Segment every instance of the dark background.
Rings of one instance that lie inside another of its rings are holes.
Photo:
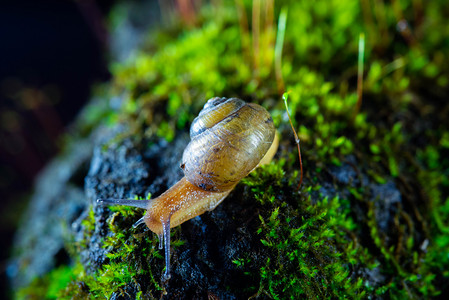
[[[110,77],[106,65],[106,55],[108,47],[108,39],[105,17],[112,4],[110,1],[14,1],[0,3],[0,189],[0,241],[0,298],[6,298],[7,283],[5,273],[13,239],[14,231],[26,206],[36,176],[61,147],[61,136],[89,97],[92,84],[106,80]]]

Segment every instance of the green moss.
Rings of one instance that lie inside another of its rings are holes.
[[[267,166],[263,166],[243,181],[246,185],[250,186],[255,199],[259,201],[263,208],[260,217],[260,226],[257,232],[260,237],[260,242],[268,253],[266,260],[260,262],[260,286],[255,288],[259,294],[264,293],[275,299],[281,299],[303,297],[321,298],[326,297],[337,297],[364,298],[369,290],[366,286],[362,277],[354,278],[351,274],[355,269],[364,268],[373,268],[377,266],[369,252],[358,244],[349,233],[356,230],[357,226],[349,216],[350,211],[348,203],[337,198],[330,200],[326,197],[313,205],[310,196],[306,197],[291,190],[291,186],[285,178],[284,173],[276,163]],[[274,189],[266,189],[266,182],[275,182]]]
[[[124,206],[111,206],[110,209],[114,211],[108,220],[108,225],[112,235],[108,235],[104,241],[102,247],[107,251],[106,255],[108,260],[102,267],[93,274],[87,275],[81,265],[76,271],[76,281],[72,282],[58,294],[62,298],[72,299],[74,298],[85,299],[110,298],[113,293],[124,293],[123,287],[133,282],[138,285],[136,278],[142,278],[145,283],[145,291],[149,290],[155,292],[162,290],[159,277],[153,275],[153,271],[157,274],[161,274],[164,261],[158,249],[158,241],[156,236],[152,234],[137,234],[131,227],[136,220],[141,217],[142,210]],[[92,227],[94,220],[89,217],[82,223],[87,229]],[[175,239],[172,243],[173,248],[182,245],[182,241]],[[161,266],[157,271],[151,270],[154,265]],[[142,296],[143,291],[141,289],[136,297]],[[85,247],[86,244],[81,243],[80,247]],[[172,234],[176,235],[176,231]]]
[[[86,230],[89,235],[95,230],[95,216],[92,207],[90,207],[88,214],[88,216],[83,220],[82,220],[81,224],[84,228],[85,232]]]
[[[163,289],[159,275],[163,273],[164,260],[158,248],[159,242],[157,236],[151,233],[136,233],[139,229],[131,229],[133,223],[142,216],[143,210],[125,206],[109,206],[110,210],[114,212],[107,221],[111,234],[107,236],[103,242],[102,247],[107,251],[106,256],[108,260],[103,266],[93,274],[87,275],[80,264],[75,271],[76,281],[72,282],[58,294],[62,298],[87,298],[91,299],[104,298],[110,298],[112,294],[117,293],[121,294],[126,292],[122,289],[131,283],[135,284],[138,289],[136,297],[142,297],[145,291],[145,297],[157,297]],[[179,229],[171,230],[172,239],[171,244],[172,249],[183,245],[185,241],[179,240]],[[82,222],[87,230],[94,225],[93,212]],[[80,243],[82,248],[84,243]],[[150,193],[147,198],[151,197]]]
[[[368,209],[366,225],[355,223],[351,216],[351,204],[354,200],[334,198],[315,199],[316,203],[312,205],[310,193],[320,187],[304,189],[302,195],[291,190],[292,186],[282,170],[275,164],[262,167],[242,181],[249,186],[255,200],[259,201],[263,208],[260,217],[260,226],[257,232],[260,237],[260,242],[268,253],[265,261],[259,262],[260,274],[260,285],[252,288],[260,294],[266,294],[275,299],[306,297],[311,298],[364,298],[373,294],[384,297],[403,298],[411,295],[434,296],[440,294],[435,287],[436,267],[443,276],[447,276],[446,267],[448,263],[440,258],[448,253],[447,236],[441,234],[429,253],[418,252],[412,233],[407,233],[406,225],[400,225],[403,236],[408,235],[400,244],[388,246],[384,234],[378,230],[377,222],[374,217],[373,202],[366,202]],[[370,270],[378,270],[386,276],[391,276],[391,280],[376,286],[371,286],[364,276]],[[363,232],[364,226],[368,226],[374,247],[361,243],[354,233]],[[233,262],[244,270],[249,262],[243,257]],[[358,192],[352,191],[356,201],[364,201],[364,190]],[[405,255],[398,257],[398,247],[404,247]],[[438,268],[430,262],[440,256]],[[429,260],[429,264],[423,264],[422,259]],[[275,185],[266,188],[268,181]]]
[[[442,154],[447,156],[447,150],[444,148],[435,148],[431,146],[427,146],[426,148],[418,152],[418,157],[425,167],[421,169],[418,175],[418,179],[421,183],[425,191],[430,208],[430,214],[431,218],[429,220],[432,232],[431,239],[426,241],[426,249],[428,254],[425,257],[425,263],[422,264],[422,268],[426,271],[434,269],[439,271],[434,273],[432,277],[429,274],[426,279],[430,283],[438,276],[441,281],[441,276],[448,278],[449,276],[448,268],[449,264],[449,256],[447,255],[449,247],[449,225],[447,221],[449,218],[449,198],[446,193],[449,187],[448,179],[449,167],[449,161],[446,157],[442,159]],[[443,139],[447,133],[446,131],[439,134],[439,140]],[[423,290],[427,291],[429,289],[423,286]],[[429,135],[434,136],[434,131]],[[430,285],[431,289],[434,286]]]
[[[265,24],[259,36],[254,35],[250,24],[247,31],[238,16],[243,12],[251,19],[254,2],[247,0],[239,8],[234,1],[225,1],[212,9],[206,7],[198,13],[198,24],[188,29],[178,27],[153,33],[148,47],[127,62],[111,65],[114,80],[106,95],[124,95],[122,107],[114,113],[104,106],[91,107],[86,114],[86,133],[104,117],[112,123],[120,121],[129,125],[128,135],[140,138],[162,137],[170,141],[176,138],[176,130],[185,130],[209,97],[216,96],[237,96],[247,100],[261,103],[270,110],[281,135],[281,147],[275,161],[258,169],[242,181],[260,209],[260,223],[256,232],[260,238],[260,246],[267,255],[258,262],[249,256],[233,259],[234,267],[247,276],[257,276],[259,284],[246,289],[275,298],[363,298],[379,296],[385,298],[426,298],[438,295],[448,282],[449,271],[449,133],[443,125],[447,117],[442,112],[448,71],[440,66],[448,65],[448,15],[444,0],[433,1],[422,7],[415,1],[400,1],[376,3],[369,1],[276,1],[272,14],[277,18],[282,6],[287,15],[281,70],[294,125],[301,140],[305,177],[300,193],[295,190],[299,177],[298,159],[280,93],[273,60],[275,42],[273,24]],[[142,213],[131,208],[117,207],[109,221],[110,234],[103,242],[109,260],[95,275],[85,275],[81,269],[77,271],[76,284],[70,283],[65,295],[88,295],[93,298],[107,296],[120,291],[125,284],[143,282],[152,290],[161,290],[160,280],[152,274],[161,274],[162,258],[156,248],[156,236],[136,236],[130,228]],[[378,224],[375,203],[366,182],[384,183],[395,182],[401,193],[401,203],[394,207],[392,222],[397,235],[387,236]],[[360,183],[346,185],[332,181],[327,171],[329,165],[343,165],[349,158],[355,158]],[[366,35],[363,101],[360,112],[354,115],[358,99],[356,86],[358,41],[360,32]],[[83,223],[86,237],[79,247],[86,247],[95,227],[92,211]],[[319,194],[325,184],[332,185],[341,197],[325,197]],[[405,20],[411,24],[411,37],[397,30],[398,23]],[[370,272],[380,275],[378,282],[370,281]],[[260,273],[251,275],[249,271],[255,264]],[[49,288],[47,283],[39,294],[44,296]],[[262,48],[251,44],[257,37]],[[175,238],[172,246],[183,244]]]
[[[140,218],[142,214],[142,210],[124,206],[111,207],[115,212],[109,219],[109,228],[113,234],[107,237],[103,244],[103,248],[108,250],[107,256],[109,259],[109,263],[102,266],[102,269],[93,276],[94,280],[86,282],[93,295],[110,295],[115,292],[119,292],[122,287],[135,280],[136,276],[148,276],[150,284],[145,288],[156,291],[161,290],[161,288],[158,277],[154,278],[150,265],[154,260],[158,261],[157,265],[164,266],[164,261],[158,250],[158,242],[157,237],[153,234],[134,234],[131,228],[132,222]],[[160,274],[162,270],[157,270],[157,274]],[[172,244],[176,247],[176,241]]]
[[[47,274],[45,276],[34,279],[32,283],[28,286],[18,291],[16,295],[16,299],[58,299],[69,283],[76,278],[76,272],[74,272],[74,267],[68,266],[61,266],[52,270]]]

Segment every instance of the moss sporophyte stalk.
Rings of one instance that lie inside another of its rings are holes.
[[[95,106],[85,111],[86,126],[79,126],[85,136],[101,125],[119,128],[110,140],[100,145],[86,180],[86,193],[92,202],[100,197],[146,197],[147,193],[160,194],[179,172],[167,173],[172,165],[176,171],[183,158],[166,159],[170,149],[181,143],[188,129],[208,98],[220,96],[240,98],[266,107],[279,134],[279,150],[271,162],[259,167],[237,184],[221,206],[170,230],[171,280],[165,284],[159,276],[164,273],[164,253],[158,249],[158,237],[131,226],[142,217],[142,210],[127,207],[105,208],[88,206],[80,229],[64,242],[72,263],[57,266],[17,294],[20,299],[32,295],[42,298],[133,298],[149,299],[162,297],[259,299],[336,298],[385,298],[390,299],[433,298],[448,292],[449,259],[449,131],[447,124],[447,87],[449,71],[441,66],[448,65],[449,31],[445,30],[449,13],[443,0],[423,4],[413,0],[376,3],[369,1],[238,1],[214,1],[200,8],[165,10],[163,16],[177,16],[164,27],[153,31],[144,45],[127,62],[111,62],[112,80],[96,92],[104,97],[101,114]],[[297,190],[301,175],[297,150],[282,97],[283,92],[288,92],[288,109],[301,146],[304,176],[301,188]],[[120,96],[121,104],[113,110],[109,104],[110,95]],[[156,156],[151,149],[163,149]]]

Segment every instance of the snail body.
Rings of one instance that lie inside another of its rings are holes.
[[[185,175],[181,180],[157,198],[150,200],[98,199],[97,202],[107,204],[129,205],[146,209],[146,215],[135,224],[144,222],[148,228],[159,236],[160,248],[164,242],[165,250],[166,270],[164,275],[167,280],[170,276],[170,228],[175,227],[190,219],[214,208],[224,200],[241,179],[245,177],[255,168],[259,165],[270,161],[276,152],[278,144],[275,128],[270,114],[262,107],[256,104],[247,103],[237,98],[222,98],[216,97],[208,100],[204,107],[192,124],[190,130],[191,141],[184,150],[181,167]]]

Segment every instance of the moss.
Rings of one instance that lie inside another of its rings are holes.
[[[370,289],[366,285],[363,278],[351,276],[355,269],[368,268],[376,268],[377,264],[369,252],[358,243],[351,234],[357,227],[351,217],[348,202],[338,198],[330,199],[326,198],[319,200],[316,204],[312,204],[310,195],[306,196],[291,190],[291,185],[278,165],[272,164],[256,171],[242,182],[250,187],[254,197],[263,206],[258,233],[261,243],[268,253],[266,259],[258,262],[260,266],[260,286],[255,287],[259,294],[266,294],[275,299],[294,299],[305,296],[314,298],[333,297],[342,297],[361,298],[366,297]],[[267,182],[276,182],[272,189],[265,189]],[[306,194],[312,192],[313,188],[309,187]]]
[[[108,260],[101,268],[92,274],[87,274],[82,265],[78,263],[72,271],[72,280],[69,284],[63,285],[57,294],[59,299],[85,299],[110,298],[115,292],[124,296],[128,293],[124,288],[131,283],[135,284],[138,290],[135,295],[136,299],[140,297],[144,299],[157,297],[163,289],[159,275],[163,273],[164,259],[158,249],[159,241],[155,234],[141,233],[139,229],[133,230],[131,225],[142,216],[142,210],[125,206],[110,206],[113,213],[108,220],[108,227],[111,232],[102,243],[102,247],[107,251],[106,256]],[[172,249],[183,245],[185,241],[179,240],[179,230],[174,229],[171,233],[172,237],[171,245]],[[85,228],[85,233],[95,225],[92,209],[87,218],[81,223]],[[89,241],[82,241],[79,246],[86,247]],[[89,239],[89,234],[86,234],[85,239]],[[147,200],[152,196],[148,193]]]
[[[67,286],[70,282],[76,278],[76,273],[73,266],[61,266],[52,270],[47,274],[45,276],[34,279],[32,283],[28,286],[18,291],[16,295],[16,299],[58,299],[62,292]]]
[[[281,134],[281,146],[275,162],[260,168],[242,181],[260,210],[258,227],[253,233],[259,236],[258,246],[265,255],[260,261],[246,255],[232,260],[234,268],[248,277],[256,277],[259,284],[246,287],[247,291],[277,299],[302,297],[319,298],[426,298],[438,295],[446,289],[449,275],[449,223],[449,131],[444,127],[447,110],[445,99],[449,74],[442,66],[448,64],[449,39],[446,19],[445,0],[433,1],[422,8],[417,1],[399,1],[380,3],[333,0],[324,2],[292,1],[276,2],[272,14],[277,17],[283,5],[288,13],[281,69],[294,125],[301,141],[305,174],[305,180],[300,193],[295,190],[298,180],[298,161],[281,97],[273,63],[275,23],[264,17],[264,30],[260,33],[244,26],[238,16],[252,13],[253,1],[225,1],[214,9],[207,7],[198,12],[198,25],[186,29],[181,26],[151,34],[152,42],[126,63],[112,64],[113,81],[107,93],[124,96],[123,105],[117,112],[104,113],[93,107],[87,114],[86,129],[105,116],[114,122],[124,122],[135,139],[162,137],[169,141],[175,139],[177,130],[185,130],[208,98],[214,96],[237,96],[247,100],[261,103],[269,109]],[[153,274],[161,274],[162,257],[156,249],[157,237],[136,235],[128,229],[141,213],[132,208],[115,208],[109,222],[110,235],[102,242],[109,260],[96,274],[86,275],[80,269],[75,281],[66,290],[66,295],[110,296],[114,292],[123,292],[124,286],[130,283],[141,287],[138,296],[144,298],[149,290],[161,291],[160,280]],[[401,193],[401,202],[395,205],[391,220],[392,233],[381,229],[376,211],[376,203],[371,190],[373,185],[394,182]],[[360,112],[354,116],[357,100],[357,38],[361,32],[366,32],[364,95]],[[358,178],[344,184],[332,178],[329,168],[347,163],[353,157]],[[84,223],[86,242],[94,231],[93,211]],[[337,196],[321,195],[324,185],[330,185]],[[411,35],[397,29],[407,19]],[[173,245],[181,245],[175,229]],[[249,43],[258,37],[262,47]]]
[[[93,274],[87,274],[82,265],[78,263],[73,271],[73,280],[68,284],[62,286],[58,294],[58,299],[85,299],[110,298],[114,293],[123,294],[128,293],[123,288],[133,281],[138,286],[137,278],[143,279],[145,283],[145,287],[144,291],[152,291],[152,293],[162,290],[159,277],[153,275],[151,265],[158,265],[163,266],[164,261],[158,250],[158,244],[157,237],[153,235],[141,234],[136,234],[131,230],[132,220],[140,217],[143,211],[125,206],[116,206],[111,208],[114,212],[108,220],[108,226],[112,233],[104,241],[102,246],[107,252],[108,262],[102,265],[102,267]],[[87,230],[95,225],[92,211],[88,218],[83,221],[83,225]],[[176,240],[171,244],[175,247],[183,243]],[[80,242],[80,247],[87,247],[88,241]],[[141,290],[135,295],[136,299],[142,296],[143,291]],[[162,270],[157,270],[157,274],[161,274]],[[84,239],[89,239],[88,233]]]
[[[447,254],[447,238],[440,235],[432,250],[428,253],[417,250],[413,234],[399,244],[389,246],[383,233],[379,231],[373,208],[373,202],[366,202],[368,209],[366,224],[356,224],[351,216],[351,201],[364,201],[364,191],[351,193],[355,199],[324,198],[319,199],[314,198],[315,204],[311,202],[313,190],[319,190],[320,186],[304,188],[302,195],[291,190],[290,180],[285,178],[283,170],[274,164],[261,168],[242,181],[250,187],[254,197],[263,207],[260,217],[260,226],[257,232],[261,237],[260,242],[267,250],[267,259],[259,263],[260,273],[260,285],[254,288],[259,294],[266,294],[275,299],[288,298],[295,299],[300,296],[316,298],[364,298],[371,294],[385,297],[404,298],[412,295],[435,296],[440,293],[435,287],[436,274],[446,275],[445,267],[433,265],[430,261],[440,256],[439,263],[446,266],[446,262],[441,260],[442,256]],[[379,270],[392,279],[373,287],[365,277],[369,270]],[[374,247],[362,242],[358,237],[365,229],[369,230]],[[251,265],[244,257],[234,262],[245,271],[245,265]],[[407,254],[398,258],[398,247],[404,247]],[[430,264],[422,264],[421,259],[428,260]],[[266,189],[268,181],[273,185]],[[405,226],[401,225],[404,236]]]

